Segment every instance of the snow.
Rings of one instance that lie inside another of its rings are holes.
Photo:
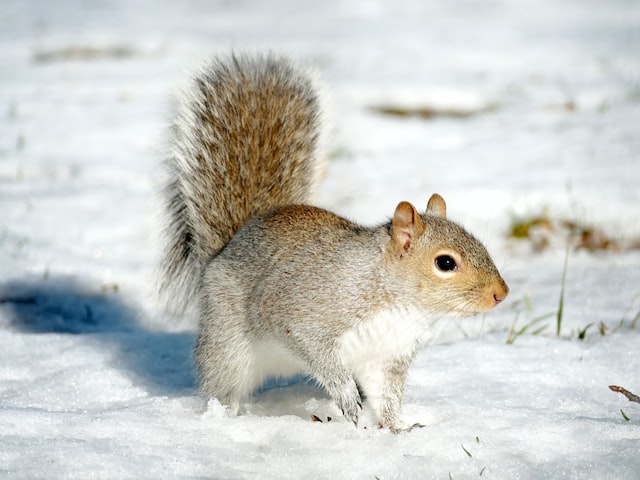
[[[540,254],[505,238],[512,214],[536,214],[546,207],[552,216],[595,224],[620,239],[640,238],[640,134],[640,3],[633,1],[484,1],[224,2],[117,1],[107,2],[4,0],[0,5],[0,447],[0,478],[456,478],[640,478],[640,407],[606,388],[613,383],[640,394],[640,324],[631,323],[640,308],[640,253],[636,250],[569,253],[561,336],[556,336],[554,315],[535,324],[548,327],[534,336],[532,328],[508,345],[509,332],[558,309],[565,251],[562,240]],[[376,429],[368,411],[357,429],[345,421],[325,393],[305,382],[261,391],[234,418],[217,402],[197,395],[192,363],[193,319],[172,317],[157,301],[151,289],[158,252],[158,189],[173,96],[194,66],[211,54],[233,49],[281,51],[316,69],[327,90],[330,166],[316,203],[367,224],[388,218],[400,199],[423,205],[434,190],[448,201],[448,212],[485,242],[512,289],[509,298],[496,310],[477,318],[437,322],[430,345],[421,351],[409,373],[404,418],[427,426],[398,436]],[[387,105],[416,108],[425,106],[472,112],[468,117],[397,117],[376,113],[372,108]],[[609,328],[604,336],[597,330],[601,321]],[[591,324],[582,341],[577,334]]]

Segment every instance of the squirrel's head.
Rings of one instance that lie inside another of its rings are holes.
[[[429,200],[425,214],[421,216],[413,205],[403,201],[397,206],[391,224],[391,236],[387,251],[387,259],[398,280],[397,285],[419,305],[431,312],[447,313],[463,316],[489,310],[504,300],[509,290],[485,248],[480,242],[460,226],[446,219],[446,203],[440,195],[434,193]]]

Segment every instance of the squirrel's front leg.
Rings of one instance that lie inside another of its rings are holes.
[[[347,421],[351,421],[356,427],[358,424],[358,420],[360,413],[363,408],[362,400],[356,384],[352,377],[344,383],[338,385],[326,386],[327,390],[342,412]]]
[[[358,378],[367,400],[376,414],[382,428],[387,428],[394,433],[410,430],[421,425],[417,424],[410,426],[404,423],[400,418],[406,379],[412,356],[407,356],[389,360],[373,365]]]
[[[317,356],[310,362],[312,367],[313,375],[316,380],[327,392],[333,399],[342,412],[346,419],[357,426],[359,414],[363,407],[362,400],[355,381],[352,374],[346,368],[338,355],[334,351],[325,355]]]

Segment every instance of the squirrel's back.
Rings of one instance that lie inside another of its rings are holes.
[[[171,289],[182,308],[194,297],[203,264],[223,248],[249,218],[284,205],[309,202],[322,171],[319,147],[321,128],[321,115],[317,90],[309,75],[295,67],[288,59],[271,55],[257,56],[231,55],[215,59],[199,71],[187,88],[181,100],[172,132],[171,153],[167,162],[169,178],[165,193],[168,214],[167,245],[162,264],[162,290]]]

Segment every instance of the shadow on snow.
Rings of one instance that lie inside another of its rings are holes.
[[[126,370],[151,391],[161,394],[184,394],[194,392],[196,387],[191,358],[193,335],[189,333],[179,333],[150,330],[141,324],[138,311],[113,292],[101,292],[82,285],[81,279],[56,278],[37,281],[11,281],[0,285],[0,312],[4,311],[9,323],[8,327],[24,332],[43,334],[91,335],[107,348],[117,349],[113,361],[116,367]]]

